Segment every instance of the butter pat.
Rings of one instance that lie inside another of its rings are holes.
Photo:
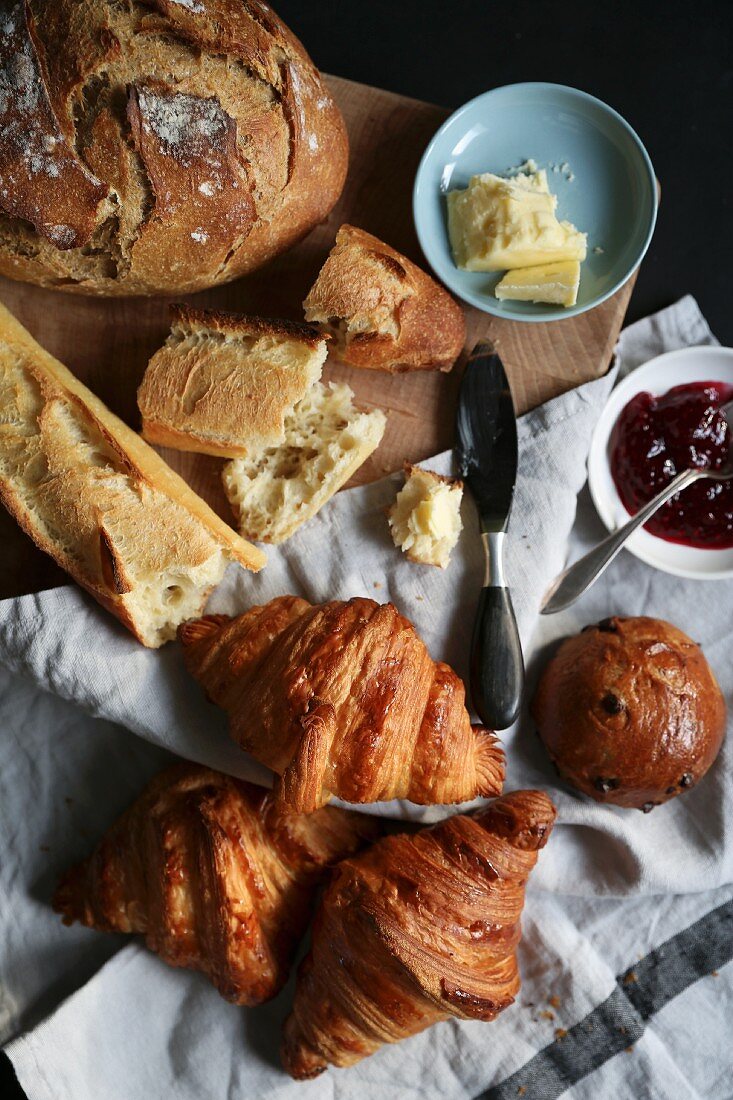
[[[580,263],[576,259],[562,262],[508,271],[495,288],[495,296],[502,301],[506,299],[556,304],[568,307],[576,304],[580,277]]]
[[[522,173],[506,178],[486,173],[472,177],[466,190],[449,192],[447,196],[449,237],[457,267],[471,271],[496,271],[534,266],[571,260],[578,261],[585,259],[587,247],[586,236],[567,221],[559,221],[556,215],[557,198],[550,193],[545,170],[532,173]]]
[[[460,511],[463,489],[462,483],[410,465],[405,467],[406,481],[387,514],[394,544],[403,550],[411,561],[446,568],[450,555],[457,542],[462,526]]]

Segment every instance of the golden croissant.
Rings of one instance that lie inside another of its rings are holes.
[[[331,1065],[350,1066],[381,1046],[410,1036],[449,1016],[491,1020],[512,1002],[520,986],[515,950],[521,933],[519,924],[527,879],[553,826],[556,811],[545,793],[530,790],[510,793],[471,815],[458,815],[414,834],[385,837],[363,853],[341,863],[334,873],[316,913],[311,949],[299,968],[293,1012],[285,1024],[282,1054],[285,1069],[298,1080],[315,1076]]]
[[[253,1006],[275,995],[286,980],[292,956],[310,918],[316,886],[331,865],[377,834],[375,820],[331,806],[307,817],[284,813],[265,790],[197,765],[181,764],[159,774],[127,812],[112,826],[89,858],[65,874],[54,897],[54,907],[68,925],[76,920],[98,930],[145,934],[147,945],[169,964],[205,972],[223,996],[238,1004]]]
[[[209,698],[228,712],[233,740],[281,777],[276,788],[281,803],[293,811],[307,813],[326,804],[332,796],[357,804],[403,797],[419,804],[453,803],[500,793],[504,776],[504,755],[492,732],[470,725],[462,682],[447,664],[433,662],[413,626],[390,604],[380,605],[365,597],[313,606],[298,597],[279,597],[234,619],[219,615],[191,621],[178,629],[187,667],[202,684]]]

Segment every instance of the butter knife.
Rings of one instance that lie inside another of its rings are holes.
[[[491,729],[505,729],[513,723],[520,708],[524,679],[523,655],[510,594],[504,577],[503,560],[504,541],[511,510],[517,471],[518,451],[516,418],[510,387],[502,362],[489,342],[480,342],[475,347],[468,361],[460,388],[454,451],[460,475],[470,491],[478,508],[480,532],[486,559],[485,579],[480,595],[471,646],[470,679],[473,704],[484,724]]]

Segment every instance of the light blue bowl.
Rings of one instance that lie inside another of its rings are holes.
[[[534,82],[500,87],[474,98],[450,116],[433,137],[421,159],[414,186],[413,211],[418,237],[425,256],[440,279],[462,300],[500,318],[533,322],[567,319],[595,307],[621,287],[640,263],[651,240],[657,213],[657,184],[650,158],[636,133],[618,113],[590,94],[557,84]],[[503,174],[530,159],[547,170],[549,189],[558,196],[558,215],[588,234],[588,256],[582,265],[577,305],[570,308],[495,299],[493,290],[503,273],[466,272],[455,267],[448,237],[445,192],[466,187],[471,176],[484,172]]]

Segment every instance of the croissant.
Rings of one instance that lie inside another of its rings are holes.
[[[113,825],[87,860],[70,870],[60,882],[52,904],[67,925],[76,920],[98,930],[145,934],[147,945],[169,964],[203,971],[226,999],[242,1005],[255,1005],[275,995],[286,980],[293,954],[310,918],[315,890],[327,867],[376,835],[375,820],[331,806],[307,817],[285,814],[275,805],[270,792],[197,765],[181,764],[159,774],[126,813]]]
[[[187,667],[205,688],[208,697],[228,712],[233,740],[278,774],[277,797],[290,811],[308,813],[326,804],[332,795],[356,804],[404,797],[420,804],[452,803],[500,793],[504,776],[504,756],[493,733],[470,725],[463,684],[447,664],[433,662],[413,626],[390,604],[380,605],[365,597],[313,606],[298,597],[279,597],[234,619],[219,615],[191,621],[178,629]]]
[[[285,1025],[281,1055],[286,1069],[296,1080],[317,1076],[328,1065],[350,1066],[383,1045],[406,1038],[449,1016],[490,1020],[512,1003],[520,985],[515,951],[520,935],[519,922],[527,879],[550,832],[557,813],[543,792],[528,790],[510,793],[471,815],[458,815],[414,834],[384,837],[365,852],[338,865],[315,916],[311,949],[299,968],[293,1011]]]

